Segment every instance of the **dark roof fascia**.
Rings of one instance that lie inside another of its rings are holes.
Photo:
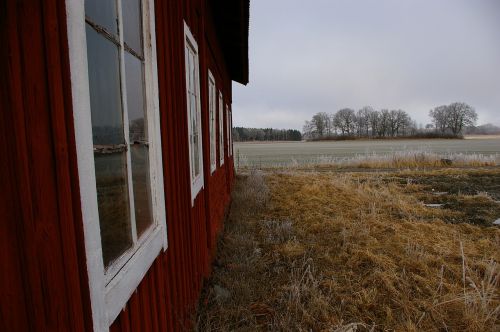
[[[250,0],[209,0],[218,38],[220,42],[222,50],[231,79],[245,85],[249,82],[248,36],[249,34],[249,12]]]

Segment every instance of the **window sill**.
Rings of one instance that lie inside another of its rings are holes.
[[[164,231],[161,226],[156,226],[145,240],[143,244],[137,249],[130,259],[109,283],[106,287],[105,301],[106,305],[108,326],[110,326],[117,317],[141,282],[154,261],[160,253],[163,246],[163,236],[162,231]]]

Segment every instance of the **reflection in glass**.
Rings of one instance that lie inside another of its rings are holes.
[[[105,267],[109,266],[111,262],[132,246],[131,229],[131,225],[129,213],[127,177],[126,158],[126,152],[103,154],[95,153],[94,156],[98,203],[103,259]]]
[[[117,36],[117,17],[116,0],[85,0],[85,15],[89,17],[91,21],[101,26],[111,33]]]
[[[119,56],[118,47],[98,33],[90,26],[86,25],[88,63],[89,82],[93,136],[93,141],[94,145],[101,145],[120,144],[124,143],[123,130],[122,107],[121,103],[120,90]]]
[[[141,12],[141,7],[140,0],[122,0],[123,19],[124,37],[124,42],[137,53],[142,56],[142,45]]]
[[[148,155],[149,151],[148,146],[136,144],[131,146],[132,175],[136,224],[137,234],[139,238],[149,226],[152,225],[153,221],[151,210],[152,203],[151,198],[149,167],[149,159]]]
[[[147,135],[145,123],[144,87],[143,70],[142,62],[134,56],[125,51],[125,72],[127,96],[127,105],[129,121],[129,135],[130,143],[147,141]]]

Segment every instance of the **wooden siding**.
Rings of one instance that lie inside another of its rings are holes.
[[[7,0],[0,3],[0,38],[7,45],[0,49],[2,74],[0,124],[1,154],[0,175],[2,184],[0,209],[2,224],[0,235],[0,260],[3,271],[0,275],[0,331],[52,330],[67,331],[90,331],[92,327],[78,180],[78,172],[74,135],[66,28],[65,1],[21,1]],[[230,204],[230,192],[234,178],[233,160],[227,154],[228,133],[224,133],[226,154],[224,165],[211,174],[209,158],[208,85],[207,72],[209,67],[214,74],[218,90],[223,92],[225,103],[231,105],[231,83],[215,33],[214,25],[205,0],[175,1],[157,0],[155,4],[159,93],[168,240],[168,249],[160,254],[110,329],[114,331],[179,331],[189,329],[204,280],[209,274],[216,247],[216,239]],[[199,46],[205,185],[191,206],[184,64],[184,45],[183,20],[188,24]]]
[[[91,329],[90,312],[81,216],[76,160],[71,103],[65,21],[65,7],[63,1],[2,1],[0,6],[1,58],[2,92],[0,130],[2,134],[1,191],[1,258],[0,289],[1,295],[0,318],[0,331],[20,331],[63,330],[82,331]]]

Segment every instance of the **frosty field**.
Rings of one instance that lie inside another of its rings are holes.
[[[236,167],[256,167],[287,166],[291,164],[314,164],[328,161],[343,160],[371,155],[385,156],[397,153],[401,154],[410,151],[419,151],[436,154],[444,158],[459,155],[475,155],[482,158],[483,156],[497,160],[500,155],[500,136],[490,137],[476,137],[469,139],[421,139],[399,140],[366,140],[344,141],[308,142],[242,142],[234,143],[234,150]]]

